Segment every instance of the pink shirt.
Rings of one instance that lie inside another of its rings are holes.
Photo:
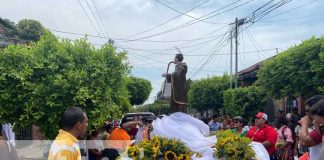
[[[285,125],[283,126],[279,129],[276,129],[276,130],[278,134],[278,139],[276,140],[280,141],[284,141],[284,138],[286,142],[289,142],[293,143],[294,142],[292,138],[292,132],[290,128]],[[283,130],[284,128],[284,132]],[[282,134],[283,133],[285,134]]]

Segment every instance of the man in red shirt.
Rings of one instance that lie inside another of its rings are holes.
[[[274,128],[266,124],[268,116],[264,113],[263,112],[259,112],[255,117],[256,117],[255,122],[255,126],[252,127],[247,134],[246,137],[250,138],[253,141],[262,143],[268,152],[270,156],[270,158],[275,150],[275,146],[277,139],[278,135]]]

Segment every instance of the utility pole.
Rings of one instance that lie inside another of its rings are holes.
[[[114,40],[110,38],[109,38],[108,42],[111,46],[112,45],[114,44]]]
[[[233,50],[233,41],[232,43],[233,35],[233,31],[231,31],[230,34],[230,87],[232,90],[233,86],[233,72],[232,74],[233,68],[232,70],[233,64],[232,65],[233,62],[232,58]]]
[[[276,50],[276,55],[278,55],[279,51],[277,47]]]
[[[245,18],[238,20],[238,18],[236,18],[235,21],[235,88],[239,87],[238,86],[238,32],[239,26],[243,25],[245,22]]]
[[[238,18],[236,18],[235,21],[235,88],[239,87],[238,86]]]

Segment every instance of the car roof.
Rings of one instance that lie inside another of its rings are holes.
[[[133,113],[128,113],[124,115],[154,115],[154,113],[150,112],[135,112]]]
[[[124,114],[120,120],[119,124],[119,126],[121,122],[124,117],[125,118],[129,120],[134,120],[132,119],[136,116],[142,116],[147,117],[153,115],[155,116],[155,114],[151,112],[135,112],[133,113],[126,113],[125,116]]]

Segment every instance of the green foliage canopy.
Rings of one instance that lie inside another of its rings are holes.
[[[151,112],[155,114],[155,115],[168,114],[170,113],[170,109],[169,102],[167,101],[162,101],[158,100],[154,102],[154,103],[142,105],[143,106],[138,106],[135,110],[134,108],[134,112]]]
[[[307,97],[315,94],[324,93],[323,85],[324,83],[324,37],[318,39],[314,37],[312,37],[299,45],[291,47],[291,48],[268,60],[262,65],[260,70],[258,73],[258,79],[257,84],[261,86],[269,95],[276,98],[280,98],[288,96],[296,96],[303,95]]]
[[[15,23],[7,19],[0,18],[0,23],[4,28],[5,30],[4,35],[11,38],[16,38],[14,37],[18,35],[18,32],[16,28]]]
[[[127,88],[129,92],[130,96],[130,101],[131,105],[139,105],[144,103],[148,98],[152,90],[152,86],[150,82],[150,81],[147,80],[142,78],[133,77],[129,77],[129,81],[127,84]]]
[[[127,76],[129,72],[129,66],[125,63],[126,59],[126,52],[117,53],[114,47],[110,45],[105,45],[100,48],[95,48],[88,43],[83,39],[78,40],[73,43],[68,40],[57,40],[51,33],[46,33],[39,41],[28,46],[23,45],[9,46],[0,52],[0,122],[14,122],[19,126],[29,126],[33,124],[39,125],[47,137],[52,138],[55,136],[59,127],[59,120],[62,114],[68,107],[75,106],[82,106],[88,114],[90,126],[95,127],[101,126],[106,119],[119,117],[123,111],[124,113],[131,108],[128,100],[128,92],[126,86]]]
[[[241,116],[245,118],[253,118],[258,112],[262,110],[266,103],[266,94],[261,91],[260,87],[254,86],[249,86],[251,87],[233,89],[229,89],[225,91],[223,96],[224,100],[224,106],[223,111],[224,109],[225,113],[233,116]]]
[[[192,107],[200,111],[204,111],[210,109],[217,111],[221,108],[223,107],[223,91],[224,91],[229,88],[229,76],[225,75],[221,77],[217,76],[199,80],[195,81],[191,84],[190,89],[188,95],[189,103],[190,107]]]
[[[24,40],[38,41],[42,34],[43,35],[44,33],[44,28],[40,22],[35,20],[29,19],[23,19],[19,21],[17,26],[19,37]]]

